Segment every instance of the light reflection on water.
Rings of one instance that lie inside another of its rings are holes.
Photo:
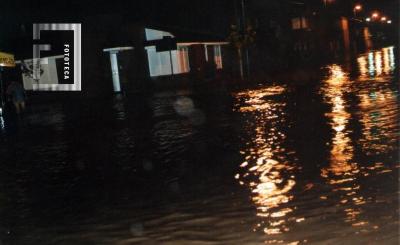
[[[348,111],[348,106],[345,97],[346,91],[349,91],[350,80],[347,74],[343,71],[341,67],[337,65],[328,66],[329,78],[325,80],[321,90],[323,96],[326,102],[332,106],[331,112],[325,115],[331,120],[330,124],[334,132],[331,148],[329,167],[321,169],[321,176],[327,179],[327,181],[332,187],[334,192],[340,192],[340,199],[338,205],[345,206],[344,211],[346,214],[345,222],[349,222],[353,225],[364,225],[369,222],[360,220],[357,218],[361,212],[358,206],[365,204],[364,197],[359,193],[360,185],[356,183],[360,175],[360,168],[357,163],[353,161],[354,153],[353,143],[350,137],[351,131],[349,128],[349,122],[351,115]]]
[[[398,149],[398,118],[399,114],[398,101],[398,92],[393,86],[393,74],[395,67],[393,46],[362,55],[357,59],[359,76],[355,78],[350,78],[350,72],[344,69],[345,65],[331,65],[326,67],[328,74],[319,87],[319,93],[323,101],[329,108],[324,116],[333,134],[327,144],[329,150],[326,163],[321,163],[320,177],[324,183],[322,189],[327,188],[328,192],[323,191],[316,194],[323,205],[335,207],[335,222],[351,228],[348,232],[352,234],[379,232],[383,223],[375,217],[371,218],[370,209],[379,202],[373,194],[368,193],[371,189],[371,184],[365,186],[365,183],[372,182],[380,175],[392,172],[396,163],[390,154]],[[245,139],[246,143],[241,152],[245,160],[240,165],[241,170],[235,176],[239,184],[249,188],[251,199],[256,208],[256,214],[261,221],[253,226],[253,231],[263,231],[267,237],[265,243],[288,243],[293,234],[307,226],[309,217],[306,211],[298,210],[299,194],[295,189],[310,189],[321,184],[320,182],[306,184],[304,188],[304,180],[295,178],[304,166],[297,158],[297,148],[289,149],[287,136],[289,116],[286,106],[289,101],[285,97],[289,89],[285,86],[266,86],[233,94],[237,102],[235,109],[246,119],[244,129],[248,135]],[[303,238],[295,240],[295,244],[306,242]],[[294,224],[301,223],[303,228]]]
[[[358,162],[354,154],[354,145],[361,145],[363,156],[376,156],[382,154],[387,154],[396,149],[398,137],[398,117],[397,92],[391,89],[391,80],[382,76],[392,74],[394,70],[393,47],[377,51],[368,53],[368,63],[366,56],[361,56],[358,60],[361,76],[355,81],[351,81],[348,74],[338,65],[327,66],[329,75],[321,87],[321,93],[326,103],[331,105],[331,112],[326,114],[334,133],[331,144],[331,154],[329,167],[321,169],[321,175],[332,187],[334,192],[339,192],[340,198],[338,205],[343,208],[346,215],[345,221],[354,226],[367,226],[371,229],[378,229],[378,226],[361,217],[363,210],[362,206],[373,200],[363,196],[360,184],[361,179],[374,175],[393,171],[381,162],[374,162],[373,160]],[[349,122],[355,118],[361,126],[361,137],[357,141]],[[358,110],[352,113],[350,109],[352,102],[350,98],[353,94],[359,99]],[[358,160],[364,157],[358,155]]]
[[[361,55],[357,60],[359,77],[351,77],[346,65],[327,66],[328,76],[298,90],[296,86],[265,86],[233,93],[235,113],[231,113],[231,93],[223,94],[227,99],[221,100],[221,94],[160,94],[151,99],[128,101],[122,100],[99,109],[81,110],[75,113],[55,107],[30,114],[25,119],[29,126],[6,159],[14,159],[18,155],[17,165],[13,160],[2,161],[1,194],[17,202],[8,202],[1,196],[2,205],[7,206],[0,220],[0,229],[17,227],[18,244],[252,244],[371,244],[398,244],[398,188],[392,187],[398,183],[398,156],[391,157],[398,149],[398,92],[393,81],[395,63],[393,47]],[[24,218],[14,218],[31,214],[37,210],[41,211],[26,222]],[[64,222],[56,223],[57,217],[64,217],[64,212],[72,214]],[[80,219],[78,210],[88,211],[86,219]],[[68,210],[54,213],[58,208],[67,206]],[[234,175],[238,184],[231,184]],[[43,219],[42,210],[46,213],[47,221]],[[24,224],[33,224],[20,230]]]
[[[293,171],[296,167],[295,163],[290,161],[290,157],[293,153],[284,148],[283,143],[286,137],[284,133],[279,128],[285,124],[285,102],[280,102],[270,98],[284,93],[287,88],[280,86],[276,86],[267,88],[257,89],[238,93],[234,96],[241,102],[238,106],[238,111],[249,116],[248,123],[248,132],[254,136],[250,137],[252,141],[247,143],[247,147],[240,152],[244,155],[246,161],[241,164],[243,171],[235,176],[238,180],[240,184],[248,186],[252,193],[252,200],[255,204],[257,208],[257,216],[261,217],[262,221],[255,226],[254,231],[261,229],[268,235],[280,234],[289,231],[289,227],[287,226],[289,214],[293,212],[293,207],[284,204],[289,203],[293,197],[291,191],[296,183]],[[300,218],[296,220],[299,222],[305,220]]]
[[[378,154],[382,154],[394,149],[398,137],[397,126],[397,94],[389,88],[383,88],[375,91],[365,91],[361,90],[358,95],[360,102],[360,110],[359,114],[361,123],[363,128],[362,135],[360,142],[366,155]]]
[[[395,67],[394,47],[388,47],[381,50],[368,53],[369,58],[375,56],[375,60],[370,60],[368,65],[364,56],[358,57],[358,63],[361,75],[358,81],[362,82],[365,80],[368,84],[361,83],[357,84],[358,90],[356,94],[359,99],[359,109],[358,116],[363,128],[360,142],[366,155],[381,154],[393,150],[396,144],[398,136],[398,129],[397,125],[398,117],[398,92],[391,87],[391,79],[386,79],[384,75],[393,75]],[[373,75],[376,70],[377,77],[373,80],[367,75],[366,66],[369,66],[369,73]]]
[[[391,75],[395,69],[396,63],[395,64],[394,46],[390,47],[387,47],[380,50],[370,52],[357,58],[358,67],[360,74],[358,80],[362,81],[370,79],[374,77],[378,77],[384,75]]]

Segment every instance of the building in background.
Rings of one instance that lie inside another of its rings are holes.
[[[393,25],[386,24],[380,21],[370,22],[364,21],[374,8],[375,4],[365,1],[327,0],[319,0],[295,1],[289,0],[285,1],[277,0],[265,1],[247,0],[245,6],[247,23],[253,25],[257,33],[256,40],[254,47],[249,49],[251,67],[254,73],[261,72],[272,73],[278,70],[282,71],[288,68],[318,64],[330,59],[355,54],[374,48],[392,45],[396,42],[394,37],[397,33]],[[363,6],[357,12],[355,8],[356,4]],[[242,17],[238,13],[238,23]]]
[[[149,67],[149,73],[150,77],[164,76],[190,73],[193,69],[197,70],[202,68],[208,61],[214,64],[216,69],[219,70],[223,69],[222,46],[229,44],[221,40],[217,41],[207,41],[205,37],[203,41],[201,38],[197,39],[188,40],[176,38],[172,33],[160,30],[145,28],[146,41],[148,45],[145,47],[147,54],[147,59]],[[176,43],[174,50],[157,51],[158,42],[165,40],[166,37],[172,38]],[[191,63],[196,64],[197,67],[191,66]],[[198,59],[201,63],[197,63]]]
[[[144,87],[161,85],[173,82],[178,83],[181,81],[206,76],[210,69],[214,69],[216,73],[221,73],[225,66],[225,60],[228,66],[229,62],[224,54],[229,52],[228,43],[221,38],[189,31],[165,27],[156,27],[134,23],[132,23],[124,27],[119,35],[124,35],[126,42],[115,42],[115,45],[123,45],[121,46],[111,46],[102,50],[110,54],[110,67],[105,72],[112,75],[112,79],[107,77],[108,81],[113,81],[114,92],[127,92],[137,90]],[[173,75],[173,81],[170,79]]]

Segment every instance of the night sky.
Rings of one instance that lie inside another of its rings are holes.
[[[210,1],[212,0],[192,1],[173,0],[171,1],[149,0],[145,1],[128,1],[124,0],[104,1],[83,1],[75,0],[63,1],[35,0],[28,1],[16,0],[18,1],[8,2],[1,8],[8,13],[2,17],[15,22],[23,22],[28,20],[41,21],[66,21],[79,20],[88,15],[111,14],[119,14],[124,15],[133,20],[137,19],[144,20],[162,22],[169,24],[175,24],[186,25],[193,28],[208,29],[221,22],[227,23],[231,21],[231,14],[234,7],[234,1],[228,0]]]
[[[0,42],[0,48],[8,47],[10,41],[4,38],[9,37],[17,38],[21,35],[25,35],[30,32],[31,23],[49,22],[58,23],[67,22],[71,23],[76,22],[84,22],[84,18],[88,16],[105,15],[115,15],[124,16],[126,22],[135,22],[139,21],[150,24],[162,25],[222,36],[226,36],[229,31],[229,26],[236,22],[235,13],[235,9],[238,10],[239,0],[199,0],[195,1],[171,0],[166,1],[158,0],[135,1],[131,0],[96,1],[80,0],[15,0],[2,3],[2,14],[0,17],[0,29],[1,33]],[[379,10],[384,12],[394,23],[398,23],[398,0],[361,0],[354,2],[362,3],[364,7],[363,15],[369,14],[374,10]],[[272,5],[272,1],[260,0],[244,0],[248,5],[255,4],[261,8],[267,8]],[[302,2],[320,4],[321,2],[317,0],[305,0]],[[281,1],[294,2],[291,0],[283,0]],[[348,1],[346,0],[335,0],[338,1]]]
[[[122,14],[133,20],[142,20],[159,22],[171,25],[180,25],[195,29],[208,30],[218,32],[234,21],[234,9],[239,0],[198,0],[196,1],[172,0],[165,1],[157,0],[135,1],[131,0],[119,0],[107,1],[101,0],[97,1],[79,0],[15,0],[2,3],[2,15],[0,20],[0,24],[3,29],[11,24],[21,23],[29,23],[33,21],[50,21],[54,22],[71,21],[79,21],[83,16],[102,14]],[[394,0],[362,0],[354,2],[361,2],[365,7],[365,13],[375,10],[381,10],[386,13],[395,21],[397,20],[398,6],[398,1]],[[272,1],[258,0],[245,0],[248,2],[256,2],[260,5],[268,5]],[[319,1],[313,0],[304,0],[303,2],[313,3]],[[293,2],[289,0],[282,0],[284,1]]]
[[[8,48],[10,44],[10,39],[17,39],[22,35],[29,35],[32,23],[44,23],[48,22],[55,23],[83,23],[83,28],[85,28],[85,19],[87,16],[108,15],[114,15],[123,16],[126,22],[139,22],[163,26],[178,27],[182,29],[197,31],[208,34],[225,36],[229,30],[230,24],[234,22],[234,1],[228,0],[210,1],[212,0],[192,1],[182,1],[178,0],[170,1],[149,0],[145,1],[129,1],[123,0],[105,1],[90,1],[70,0],[66,1],[32,0],[28,1],[22,0],[4,2],[0,19],[0,30],[2,34],[2,39],[0,36],[0,46],[3,50]]]

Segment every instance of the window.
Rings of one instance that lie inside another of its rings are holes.
[[[297,29],[301,29],[301,22],[300,18],[292,18],[292,29],[297,30]]]
[[[177,56],[178,54],[178,68],[176,72],[177,73],[185,73],[190,71],[190,67],[188,53],[188,47],[178,47]],[[175,68],[174,71],[175,73]]]
[[[221,46],[219,45],[215,45],[214,48],[214,59],[217,69],[222,69],[223,67],[222,61],[222,57]]]
[[[173,74],[180,74],[189,72],[190,70],[188,54],[188,47],[178,47],[178,50],[160,52],[156,52],[155,45],[146,47],[148,58],[149,69],[151,77],[170,75],[172,74],[171,67],[171,59],[172,63]]]
[[[306,18],[304,17],[298,17],[296,18],[292,18],[292,29],[295,30],[304,29],[308,28],[308,22]]]
[[[157,53],[155,45],[146,47],[148,59],[149,69],[150,75],[151,77],[186,73],[190,71],[188,52],[188,47],[184,46],[178,46],[177,50],[158,52]],[[165,36],[174,37],[171,33],[163,31],[146,28],[145,31],[147,41],[160,40]],[[172,66],[170,65],[172,60]]]
[[[304,17],[301,18],[301,23],[302,29],[304,29],[308,28],[308,23],[306,18]]]
[[[150,46],[152,47],[146,47],[147,51],[149,66],[150,76],[170,75],[171,73],[171,66],[169,53],[168,51],[164,52],[156,52],[155,46]]]

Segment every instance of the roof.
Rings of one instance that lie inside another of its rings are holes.
[[[170,26],[150,25],[146,25],[145,28],[149,28],[157,30],[169,32],[175,36],[177,43],[215,43],[224,42],[226,41],[226,37],[219,35],[215,33],[202,31],[194,31],[190,29],[180,27],[176,26]]]

